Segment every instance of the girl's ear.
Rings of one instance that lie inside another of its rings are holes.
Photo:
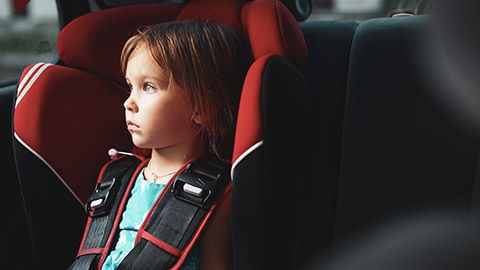
[[[203,124],[204,120],[203,114],[202,116],[198,111],[197,109],[194,113],[193,117],[193,121],[197,124],[199,125]]]

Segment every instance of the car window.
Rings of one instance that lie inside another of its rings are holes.
[[[424,0],[313,0],[313,10],[311,15],[308,20],[344,20],[361,22],[373,18],[377,18],[389,16],[394,11],[409,11],[417,13],[423,13],[423,8],[428,1]]]
[[[59,32],[58,15],[55,0],[31,1],[20,13],[15,13],[12,0],[0,0],[0,82],[6,80],[16,78],[20,76],[24,68],[31,64],[39,62],[52,62],[56,56],[56,40]]]

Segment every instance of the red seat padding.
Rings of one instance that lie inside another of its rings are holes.
[[[268,60],[270,59],[271,55],[265,55],[253,63],[248,72],[244,83],[237,122],[235,141],[233,156],[232,161],[234,162],[251,147],[256,143],[260,142],[263,138],[261,112],[261,92],[263,71]]]
[[[67,67],[43,64],[31,66],[24,71],[21,82],[26,82],[23,87],[19,90],[15,112],[14,123],[16,136],[50,167],[64,184],[80,202],[84,203],[92,191],[92,186],[103,163],[108,160],[107,149],[114,146],[120,149],[131,149],[130,136],[125,128],[124,109],[121,105],[128,95],[124,89],[108,81],[88,73]],[[31,71],[30,76],[26,75]]]
[[[174,20],[197,19],[208,20],[228,25],[239,31],[244,31],[251,43],[253,55],[255,59],[267,54],[280,55],[301,69],[305,67],[307,59],[306,45],[301,30],[293,17],[281,2],[273,0],[260,0],[247,3],[243,0],[232,0],[228,1],[214,0],[194,0],[186,4],[164,4],[142,5],[114,8],[95,12],[79,17],[67,25],[59,35],[57,46],[60,59],[68,66],[103,76],[123,85],[124,80],[119,68],[119,56],[123,45],[130,36],[134,34],[139,26],[149,25]]]
[[[175,20],[178,15],[183,8],[183,4],[167,4],[163,5],[143,5],[115,8],[89,13],[74,20],[63,29],[58,37],[57,48],[59,56],[66,66],[82,70],[105,77],[110,80],[123,84],[124,79],[120,69],[120,54],[124,44],[129,37],[134,34],[139,26],[146,25],[157,24],[162,22]]]
[[[251,48],[255,60],[265,55],[271,54],[281,56],[298,68],[302,70],[306,67],[307,59],[307,50],[305,40],[297,22],[284,5],[280,1],[264,0],[247,3],[242,10],[242,21],[244,29],[251,43]]]
[[[233,28],[238,31],[242,32],[241,10],[243,6],[249,0],[229,0],[225,1],[213,0],[194,0],[185,5],[181,12],[177,18],[177,20],[197,19],[206,21],[207,20],[227,25]]]

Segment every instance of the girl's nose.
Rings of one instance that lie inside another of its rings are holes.
[[[133,97],[133,94],[130,94],[129,98],[124,102],[124,106],[126,111],[135,112],[139,111],[138,110],[138,106],[137,106],[135,101]]]

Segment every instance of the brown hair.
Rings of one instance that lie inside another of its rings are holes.
[[[233,134],[239,97],[246,69],[250,63],[249,53],[239,35],[232,29],[218,24],[196,20],[169,22],[142,28],[126,42],[121,55],[121,67],[123,74],[125,74],[127,63],[133,52],[138,48],[145,46],[156,63],[170,75],[170,80],[174,81],[185,90],[193,110],[201,115],[204,120],[200,128],[202,141],[208,151],[212,151],[220,156],[230,155]]]

